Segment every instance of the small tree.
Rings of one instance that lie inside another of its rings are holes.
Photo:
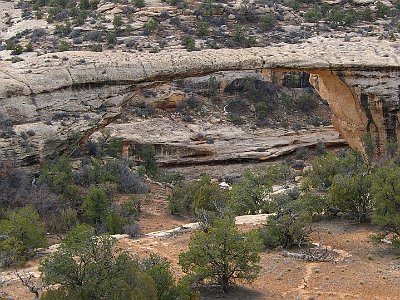
[[[192,36],[188,35],[186,35],[182,37],[182,44],[188,51],[192,51],[195,50],[196,46],[195,45],[195,40]]]
[[[124,254],[117,256],[113,255],[113,250],[114,240],[109,236],[94,236],[94,231],[91,227],[84,225],[79,225],[68,234],[60,246],[59,250],[51,255],[42,262],[39,269],[42,273],[44,283],[48,285],[58,285],[61,287],[55,292],[51,292],[43,299],[91,299],[121,299],[125,300],[136,299],[157,299],[157,294],[154,280],[139,269],[138,263],[128,256]]]
[[[156,158],[156,152],[155,148],[152,144],[151,146],[147,146],[143,148],[139,151],[139,157],[140,157],[142,161],[142,165],[144,166],[146,170],[146,174],[150,175],[148,176],[153,176],[157,174],[158,170],[158,168]]]
[[[266,223],[259,231],[261,237],[266,248],[273,248],[280,246],[284,248],[288,248],[306,241],[311,230],[310,225],[311,215],[309,209],[304,203],[303,199],[299,198],[298,192],[295,190],[284,193],[278,194],[272,199],[271,208],[275,205],[275,215],[268,218]]]
[[[233,184],[230,192],[229,193],[229,206],[233,209],[234,213],[238,215],[245,214],[254,214],[263,208],[265,202],[265,198],[272,190],[272,186],[271,181],[267,180],[260,180],[259,175],[246,170],[243,174],[241,181]]]
[[[6,213],[6,219],[0,221],[0,266],[9,266],[13,264],[25,262],[28,259],[34,257],[36,248],[45,247],[47,244],[45,226],[40,220],[38,213],[32,207],[25,207]]]
[[[257,264],[260,259],[259,253],[262,251],[262,244],[259,238],[253,233],[243,234],[239,232],[232,219],[226,217],[216,221],[209,229],[207,233],[199,231],[191,238],[188,251],[180,254],[179,259],[179,263],[186,273],[196,276],[202,280],[207,279],[211,282],[215,282],[220,285],[224,293],[228,292],[229,286],[238,279],[250,282],[256,278],[261,267]]]
[[[340,209],[344,213],[348,213],[359,222],[363,222],[367,221],[371,208],[371,204],[369,192],[369,180],[366,171],[361,171],[351,176],[344,176],[340,173],[334,177],[332,185],[329,190],[329,193],[332,199],[332,204]]]
[[[84,201],[83,205],[84,215],[88,220],[91,223],[96,226],[97,229],[99,229],[105,220],[111,203],[106,194],[104,190],[100,187],[92,186],[90,189],[88,194]]]
[[[392,167],[387,166],[377,169],[376,172],[371,175],[371,188],[370,190],[371,200],[374,204],[373,222],[377,224],[382,229],[395,234],[398,240],[400,237],[400,180],[399,182],[400,174],[400,167]]]

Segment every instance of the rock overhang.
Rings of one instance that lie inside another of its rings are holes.
[[[398,121],[393,122],[398,112],[400,76],[400,43],[368,38],[347,43],[342,39],[329,39],[318,37],[313,38],[302,44],[279,44],[267,48],[221,49],[188,52],[184,51],[154,53],[102,52],[67,52],[48,54],[16,63],[0,62],[0,112],[21,122],[30,122],[42,118],[48,118],[57,111],[63,111],[79,113],[90,113],[95,117],[97,123],[80,120],[73,124],[61,124],[52,139],[65,140],[66,133],[72,129],[84,132],[86,136],[118,117],[124,107],[124,103],[133,96],[136,90],[146,88],[146,84],[158,81],[164,82],[183,78],[201,76],[221,71],[249,70],[302,71],[310,73],[312,82],[321,96],[327,100],[334,112],[333,123],[353,148],[363,151],[361,139],[365,133],[371,133],[377,141],[379,155],[384,152],[385,145],[391,132],[398,131]],[[367,95],[367,105],[361,101],[364,96]]]

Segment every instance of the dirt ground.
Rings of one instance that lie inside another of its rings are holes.
[[[324,246],[332,246],[339,254],[335,261],[323,262],[308,262],[282,256],[282,251],[265,251],[261,256],[261,263],[262,269],[259,277],[251,284],[238,285],[227,295],[221,294],[218,288],[201,288],[202,299],[215,299],[219,298],[236,300],[249,299],[365,299],[399,299],[400,291],[399,281],[400,273],[400,260],[390,253],[386,245],[378,245],[370,241],[370,237],[375,231],[370,225],[356,225],[344,220],[334,220],[315,223],[315,229],[310,239]],[[167,258],[171,261],[177,278],[183,275],[177,264],[179,253],[186,250],[191,234],[184,234],[178,236],[162,239],[120,240],[119,245],[124,249],[141,256],[154,252]]]
[[[314,224],[314,230],[311,236],[311,241],[326,246],[332,246],[338,253],[335,261],[323,262],[308,262],[283,256],[281,250],[265,251],[261,256],[261,263],[262,269],[259,277],[251,284],[240,284],[233,288],[229,294],[223,295],[217,287],[201,288],[201,299],[230,299],[234,300],[259,299],[375,299],[400,299],[400,260],[391,253],[386,245],[373,243],[370,238],[375,231],[372,226],[355,224],[345,220],[329,220]],[[118,241],[117,246],[120,250],[142,257],[152,253],[156,253],[170,260],[176,277],[181,277],[183,274],[178,265],[178,259],[179,253],[186,250],[192,233],[184,233],[179,235],[163,238],[145,237],[135,240],[123,238]],[[177,227],[191,221],[170,216],[167,209],[166,195],[167,189],[153,184],[151,196],[142,201],[143,216],[140,222],[143,233],[169,229]],[[11,280],[0,285],[0,293],[14,299],[33,299],[33,295],[16,280]],[[29,262],[21,272],[33,272],[37,278],[41,275],[37,271],[38,260]],[[13,269],[0,273],[0,281],[8,275],[12,275]],[[251,225],[240,226],[245,230],[251,229]],[[40,279],[36,279],[40,286]]]

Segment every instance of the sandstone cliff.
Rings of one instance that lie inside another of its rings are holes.
[[[323,98],[327,100],[334,113],[333,124],[353,148],[363,151],[361,139],[365,133],[371,133],[377,144],[376,154],[383,154],[387,140],[394,141],[400,138],[398,120],[400,93],[400,43],[367,39],[360,41],[345,42],[335,39],[314,38],[303,44],[292,45],[282,44],[267,48],[206,50],[197,52],[178,51],[167,54],[149,54],[118,52],[66,52],[41,56],[18,63],[0,62],[0,110],[3,125],[17,134],[3,134],[0,138],[0,161],[5,162],[13,160],[18,164],[32,164],[57,153],[66,146],[68,140],[84,142],[91,133],[117,119],[127,103],[134,98],[137,91],[169,80],[203,75],[226,70],[299,70],[311,73],[311,82]],[[19,134],[30,129],[32,134],[22,139]]]

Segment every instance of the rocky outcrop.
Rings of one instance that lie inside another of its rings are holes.
[[[137,92],[150,86],[174,79],[204,75],[219,71],[234,70],[298,70],[312,73],[311,81],[323,98],[328,101],[334,113],[334,125],[354,148],[364,150],[360,138],[366,133],[372,133],[378,147],[377,153],[382,154],[388,140],[398,141],[399,80],[399,46],[398,42],[379,41],[375,39],[347,42],[335,39],[314,38],[303,44],[291,45],[281,44],[274,47],[262,48],[208,50],[197,52],[184,52],[149,54],[118,52],[68,52],[44,55],[18,63],[0,62],[0,109],[2,126],[7,123],[7,131],[0,136],[0,160],[8,163],[14,159],[16,164],[32,164],[65,148],[68,142],[85,141],[92,133],[116,119],[130,100],[134,99]]]
[[[295,152],[298,148],[315,148],[318,143],[334,147],[343,145],[344,141],[336,130],[331,126],[295,131],[281,128],[277,129],[261,128],[254,130],[248,128],[235,126],[231,123],[207,122],[196,122],[189,124],[179,120],[172,120],[168,118],[153,118],[130,123],[121,123],[108,125],[111,135],[121,138],[125,141],[125,156],[134,155],[136,149],[144,145],[155,145],[158,155],[158,162],[163,166],[174,166],[206,164],[210,165],[215,164],[269,160]]]

